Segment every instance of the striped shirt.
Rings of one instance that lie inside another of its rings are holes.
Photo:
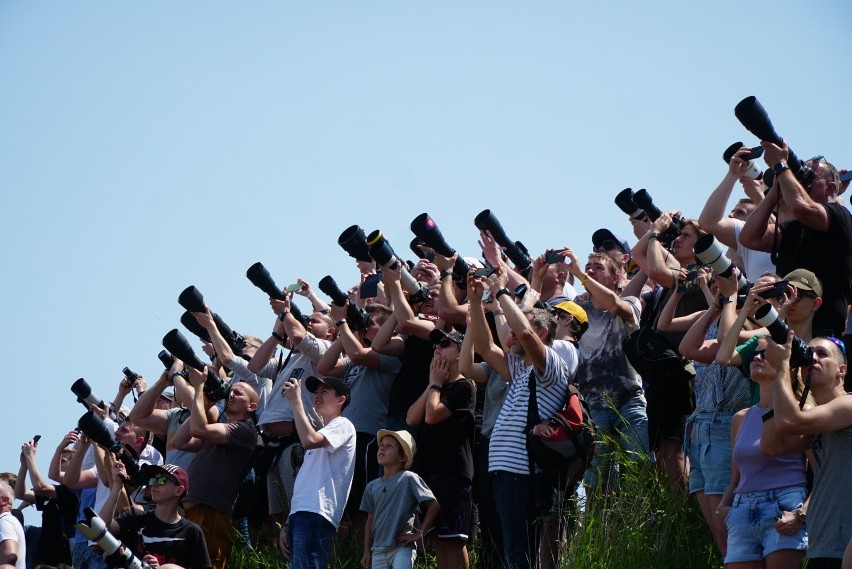
[[[530,365],[525,364],[522,358],[510,354],[506,356],[512,379],[509,389],[491,435],[489,450],[489,472],[502,471],[525,475],[529,475],[529,462],[525,431],[529,401],[529,391],[528,384],[530,373],[534,371],[536,382],[536,394],[539,415],[542,419],[550,417],[564,405],[570,373],[567,364],[552,348],[547,347],[544,374],[541,374]]]

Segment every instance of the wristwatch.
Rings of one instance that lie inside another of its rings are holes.
[[[506,288],[501,288],[494,294],[495,299],[499,299],[502,295],[507,294],[511,294],[509,290]]]
[[[335,328],[339,328],[344,325],[347,325],[347,321],[345,318],[340,320],[335,323]]]
[[[773,170],[776,177],[786,170],[789,170],[789,167],[786,161],[780,161],[773,166]]]
[[[440,385],[436,384],[432,384],[428,388],[436,390],[441,392],[442,388]]]
[[[287,314],[288,314],[291,312],[288,310],[283,310],[279,312],[278,319],[283,322]]]

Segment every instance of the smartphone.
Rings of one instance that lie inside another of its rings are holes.
[[[741,158],[747,161],[751,161],[759,158],[764,154],[764,150],[761,146],[757,146],[750,149],[750,153]]]
[[[34,447],[35,445],[36,447],[41,437],[41,435],[35,435],[32,440],[33,440]]]
[[[790,282],[786,280],[782,280],[775,283],[772,288],[766,290],[758,294],[758,296],[765,299],[776,298],[781,296],[787,292],[787,287]]]
[[[562,255],[559,255],[557,251],[547,251],[545,255],[545,264],[551,264],[564,262],[566,256]]]
[[[382,276],[381,272],[377,272],[367,277],[360,286],[359,293],[361,299],[370,298],[375,298],[378,294],[378,285],[381,280]]]
[[[840,174],[839,178],[840,182],[845,182],[852,181],[852,171],[849,171],[844,173]]]
[[[287,286],[285,290],[285,291],[289,293],[301,291],[303,287],[304,286],[300,283],[296,283],[288,285]]]
[[[494,269],[491,267],[483,267],[478,269],[474,273],[474,277],[486,277],[486,278],[490,276],[494,273]]]
[[[486,303],[491,302],[491,291],[492,290],[488,289],[483,292],[481,299],[482,301]]]

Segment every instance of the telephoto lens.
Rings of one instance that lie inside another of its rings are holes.
[[[346,320],[352,330],[365,330],[369,327],[371,320],[370,315],[362,308],[351,302],[350,302],[347,308]],[[332,298],[332,303],[339,307],[345,306],[348,298],[342,291],[332,277],[329,275],[321,279],[318,285],[321,291]]]
[[[186,364],[199,371],[203,371],[204,365],[194,352],[186,339],[177,329],[173,329],[165,335],[162,341],[163,346],[175,356]],[[204,391],[211,400],[215,401],[226,399],[230,392],[230,386],[208,369],[207,376],[204,386]]]
[[[507,235],[499,221],[489,208],[482,211],[475,217],[474,222],[475,226],[482,231],[488,231],[499,245],[504,248],[506,255],[512,262],[518,272],[526,272],[532,265],[532,260],[529,255],[527,250],[520,241],[513,242]]]
[[[92,392],[91,388],[84,378],[80,378],[71,385],[71,391],[77,396],[77,400],[85,406],[88,410],[88,405],[94,405],[104,409],[107,408],[107,404],[99,396]]]
[[[785,344],[790,330],[787,324],[780,319],[776,310],[771,304],[766,304],[757,309],[754,315],[755,321],[762,326],[767,328],[773,341],[778,344]],[[807,366],[813,363],[814,356],[813,351],[800,337],[794,336],[792,343],[790,362],[790,366],[795,368]]]
[[[246,273],[247,278],[258,288],[267,294],[271,298],[278,300],[285,300],[286,297],[280,287],[277,286],[268,271],[261,262],[257,262],[250,267]]]

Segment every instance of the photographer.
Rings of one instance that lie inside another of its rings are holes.
[[[240,483],[248,466],[257,441],[257,435],[252,420],[259,398],[251,386],[243,382],[236,383],[231,389],[225,410],[229,419],[228,423],[210,423],[207,414],[207,404],[203,387],[207,377],[207,367],[202,372],[190,367],[188,371],[190,382],[195,390],[189,423],[192,438],[184,447],[198,446],[197,455],[188,473],[193,482],[185,498],[186,518],[202,527],[212,563],[218,569],[224,569],[228,555],[235,540],[235,534],[231,519]]]
[[[274,383],[266,408],[259,414],[257,423],[263,437],[269,468],[267,476],[267,488],[269,503],[269,514],[282,524],[289,509],[296,477],[301,463],[301,448],[295,435],[294,412],[291,402],[282,395],[283,384],[291,378],[303,379],[312,375],[317,375],[316,366],[322,356],[328,349],[336,331],[333,320],[324,312],[328,306],[311,296],[314,310],[306,327],[291,312],[292,295],[287,294],[285,300],[270,299],[270,307],[277,316],[272,335],[255,354],[247,368],[264,377],[274,378]],[[304,411],[316,426],[320,424],[313,410],[312,399],[309,393],[303,392]],[[270,359],[278,345],[291,349],[286,358],[276,361]],[[309,285],[300,279],[304,289],[311,290]]]
[[[676,212],[664,212],[654,221],[651,231],[641,238],[633,250],[633,256],[639,266],[658,286],[653,292],[643,297],[645,303],[640,324],[644,328],[649,327],[657,330],[657,323],[662,309],[673,292],[679,289],[684,293],[673,315],[677,317],[707,309],[708,305],[695,280],[700,266],[694,254],[695,242],[706,233],[694,220],[684,219]],[[643,377],[647,384],[646,394],[650,444],[655,453],[659,466],[663,467],[671,483],[680,489],[686,486],[687,465],[682,450],[686,419],[694,409],[688,371],[673,377]],[[683,337],[683,332],[659,332],[672,347],[678,347]],[[661,238],[668,241],[676,234],[669,244],[671,252],[660,242]]]
[[[832,337],[816,337],[808,343],[813,352],[813,363],[802,369],[816,405],[802,408],[791,386],[790,360],[794,335],[791,331],[785,344],[779,345],[768,339],[766,354],[778,371],[775,377],[774,402],[774,425],[763,424],[764,434],[770,426],[788,438],[780,440],[783,444],[772,449],[761,446],[761,450],[775,454],[813,450],[815,461],[813,489],[806,515],[800,511],[800,519],[806,523],[809,537],[807,554],[809,569],[840,568],[843,555],[852,534],[852,526],[849,522],[849,513],[852,508],[852,471],[849,467],[852,462],[852,398],[843,390],[844,378],[847,372],[847,359],[842,342]]]
[[[116,517],[116,512],[123,486],[128,478],[124,465],[119,461],[112,460],[111,465],[110,495],[98,514],[110,533],[114,535],[140,559],[152,567],[160,567],[164,569],[207,569],[211,567],[203,533],[199,527],[181,516],[179,512],[179,504],[189,488],[189,478],[183,468],[172,464],[157,466],[145,466],[140,473],[150,491],[155,508],[151,510],[128,507]]]
[[[821,280],[824,289],[823,302],[814,319],[815,334],[841,337],[844,331],[852,284],[852,215],[836,198],[842,188],[836,168],[822,157],[816,157],[806,163],[814,172],[814,178],[809,188],[803,187],[787,164],[789,155],[786,143],[780,146],[764,141],[762,145],[766,162],[775,172],[775,182],[763,202],[757,207],[744,226],[740,238],[743,244],[752,248],[777,254],[777,272],[782,275],[800,267],[811,271]],[[773,211],[777,212],[775,224],[770,220]]]

